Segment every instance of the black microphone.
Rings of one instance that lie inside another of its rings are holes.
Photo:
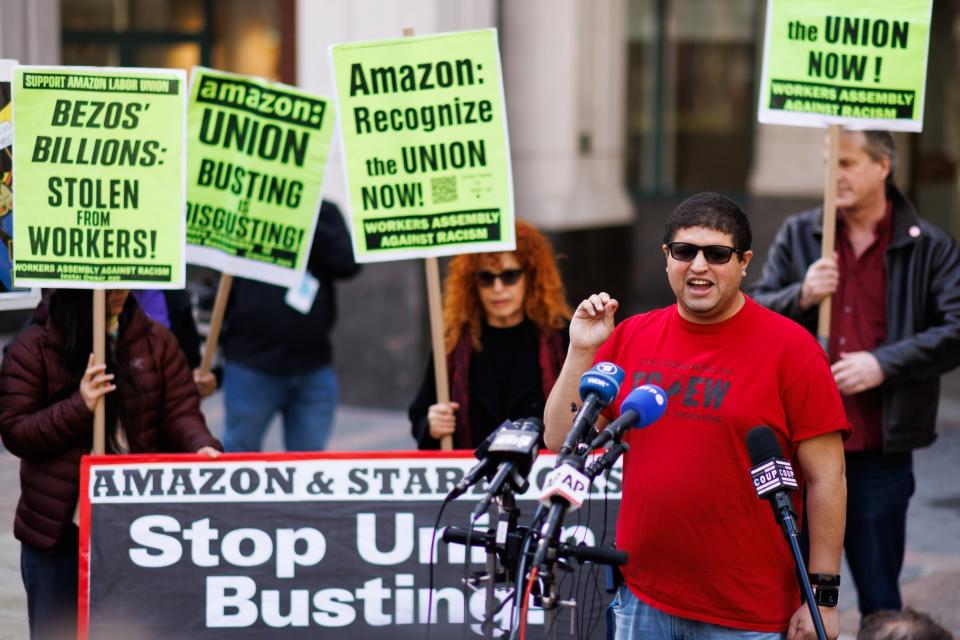
[[[615,364],[608,362],[600,362],[582,375],[580,379],[579,392],[583,403],[575,418],[568,434],[560,449],[558,461],[576,449],[587,433],[589,429],[593,428],[601,410],[614,400],[618,394],[625,375],[623,370]]]
[[[503,430],[514,427],[513,422],[506,420],[492,432],[488,436],[475,450],[474,455],[479,461],[474,467],[469,470],[447,495],[443,502],[449,502],[462,495],[471,487],[484,477],[489,478],[494,472],[495,468],[487,454],[488,450],[498,434]]]
[[[496,471],[483,496],[473,512],[472,518],[476,519],[486,511],[494,497],[500,494],[508,480],[514,490],[521,493],[526,490],[528,476],[539,451],[539,443],[543,430],[543,423],[539,418],[531,417],[523,421],[519,428],[509,428],[499,430],[487,453],[488,458],[496,467]]]
[[[796,526],[792,503],[788,493],[799,488],[791,463],[784,458],[781,447],[772,430],[766,426],[756,426],[749,431],[746,438],[748,451],[752,466],[750,470],[751,478],[758,497],[769,501],[775,516],[791,549],[793,556],[799,585],[805,596],[818,639],[826,640],[826,635],[821,616],[811,586],[807,577],[807,570],[799,545],[799,537]]]
[[[756,426],[749,431],[746,438],[748,451],[752,465],[750,472],[758,498],[767,499],[770,503],[776,518],[786,535],[788,524],[795,528],[793,506],[788,494],[799,487],[790,462],[784,459],[781,448],[772,430],[765,426]]]

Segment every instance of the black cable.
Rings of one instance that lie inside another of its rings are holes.
[[[525,564],[528,556],[534,552],[529,548],[543,520],[547,513],[546,509],[541,505],[534,514],[530,526],[521,542],[519,554],[519,560],[514,589],[515,610],[511,616],[511,632],[508,640],[515,640],[520,626],[520,621],[518,616],[522,616],[524,602],[517,604],[517,600],[521,600],[524,596],[526,579]]]
[[[462,625],[461,640],[466,640],[466,632],[470,625],[470,604],[469,573],[472,556],[472,538],[474,530],[474,523],[480,518],[473,518],[468,515],[468,524],[465,548],[464,569],[462,588],[464,596],[464,624]]]
[[[428,598],[427,627],[426,640],[430,640],[431,628],[431,622],[433,610],[434,578],[436,541],[441,519],[448,503],[445,501],[441,504],[441,508],[439,511],[434,525],[430,549],[430,560],[428,578]]]

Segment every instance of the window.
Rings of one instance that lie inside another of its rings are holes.
[[[188,69],[197,64],[234,72],[294,82],[293,0],[61,0],[61,18],[63,33],[62,59],[64,64],[103,66],[134,66]]]
[[[755,115],[755,72],[757,3],[752,0],[732,0],[722,3],[711,0],[629,0],[627,107],[627,147],[626,180],[629,189],[640,196],[704,190],[744,191],[749,170]]]

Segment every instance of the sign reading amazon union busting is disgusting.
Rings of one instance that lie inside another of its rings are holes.
[[[16,189],[14,193],[16,246],[14,275],[15,285],[69,288],[182,288],[184,284],[184,196],[185,74],[178,70],[20,66],[15,69],[13,98]]]

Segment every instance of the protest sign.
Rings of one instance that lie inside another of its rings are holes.
[[[299,285],[310,251],[334,123],[334,109],[328,100],[285,85],[198,67],[194,68],[188,116],[187,258],[192,263],[212,267],[223,272],[288,287]]]
[[[515,247],[512,181],[504,97],[495,29],[336,45],[329,50],[336,88],[356,260],[366,262],[453,255],[462,253],[511,250]]]
[[[0,59],[0,310],[32,308],[40,301],[40,289],[13,288],[13,222],[14,218],[13,199],[13,156],[12,83],[12,71],[17,61]]]
[[[81,469],[80,638],[106,638],[120,627],[140,637],[251,638],[423,639],[429,622],[434,638],[478,637],[485,604],[483,589],[470,590],[460,582],[466,573],[484,570],[485,550],[475,548],[469,555],[462,545],[431,544],[441,501],[477,460],[466,454],[384,452],[371,454],[233,454],[213,460],[187,456],[110,456],[85,458]],[[618,467],[598,478],[588,501],[567,519],[562,537],[610,547],[621,493],[622,470]],[[569,637],[572,615],[581,634],[602,628],[603,610],[610,597],[601,591],[603,568],[588,564],[565,576],[559,588],[564,599],[576,597],[577,610],[564,609],[556,625],[561,637]],[[538,504],[536,498],[557,457],[543,454],[530,473],[531,488],[517,500],[523,526],[529,522]],[[482,490],[472,491],[448,505],[441,524],[465,527]],[[534,607],[528,616],[529,637],[543,637],[548,615]],[[495,616],[499,626],[507,626],[512,611],[508,604]],[[504,600],[508,591],[498,589],[497,597]],[[491,526],[485,516],[479,524]]]
[[[763,67],[759,96],[759,121],[764,123],[822,127],[831,124],[843,125],[849,128],[918,131],[922,129],[923,107],[932,0],[901,0],[897,2],[881,0],[768,0],[765,33]]]
[[[13,160],[19,186],[14,193],[16,216],[15,284],[67,288],[182,288],[184,284],[184,191],[185,75],[181,70],[17,66],[14,78],[14,133],[17,152]]]

